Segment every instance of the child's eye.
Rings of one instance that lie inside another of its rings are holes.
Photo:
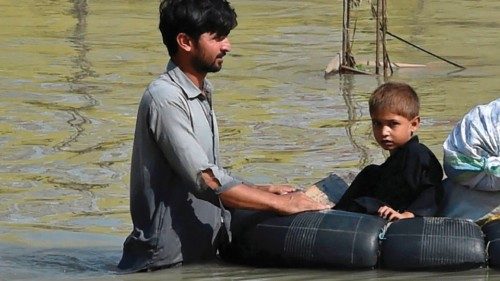
[[[398,122],[390,122],[389,125],[391,128],[397,127],[399,124]]]

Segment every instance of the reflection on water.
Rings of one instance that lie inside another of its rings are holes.
[[[353,77],[352,75],[346,75],[338,78],[341,80],[339,90],[342,94],[347,109],[348,117],[348,122],[345,126],[348,139],[351,140],[352,146],[359,155],[359,164],[358,168],[361,169],[371,163],[374,160],[369,158],[369,152],[371,147],[362,144],[366,142],[366,136],[369,135],[369,123],[367,118],[365,115],[365,122],[361,122],[362,113],[360,111],[361,106],[353,101],[353,96],[354,92]],[[359,130],[356,126],[364,125],[364,130]],[[364,138],[360,141],[357,136]],[[366,133],[360,133],[364,131]]]
[[[463,272],[439,273],[397,273],[379,270],[355,272],[293,269],[258,269],[221,264],[186,267],[165,272],[124,276],[114,274],[114,266],[120,258],[122,241],[131,229],[128,201],[128,183],[130,156],[137,104],[145,85],[164,69],[166,53],[157,30],[157,5],[150,1],[24,0],[0,0],[2,24],[0,28],[0,183],[0,279],[162,280],[172,277],[191,279],[264,279],[283,280],[311,278],[316,279],[421,279],[425,278],[483,280],[499,277],[498,272],[482,269]],[[239,16],[239,26],[231,35],[233,47],[222,71],[210,77],[216,88],[215,106],[220,120],[223,163],[236,173],[253,182],[287,182],[300,186],[307,186],[333,171],[349,179],[364,165],[382,162],[385,156],[372,139],[367,104],[369,93],[382,82],[380,77],[364,76],[323,77],[323,69],[340,47],[341,2],[321,0],[295,1],[233,0]],[[496,1],[437,1],[408,0],[389,2],[389,30],[425,48],[466,66],[466,70],[458,72],[452,67],[395,40],[388,41],[392,62],[427,63],[428,68],[399,70],[391,79],[407,81],[418,90],[422,102],[422,125],[419,136],[441,159],[441,144],[454,124],[474,105],[488,102],[498,97],[499,59],[496,52],[500,39],[498,13],[500,6]],[[358,61],[368,60],[373,52],[373,23],[370,19],[368,5],[362,5],[357,12],[356,41],[352,49]]]
[[[77,20],[73,33],[68,39],[77,54],[72,60],[73,64],[72,74],[67,79],[69,87],[69,94],[72,95],[82,96],[86,103],[77,108],[67,109],[67,113],[72,117],[67,122],[75,131],[75,133],[54,147],[58,150],[66,150],[73,142],[77,142],[79,137],[84,131],[84,126],[90,123],[89,119],[83,116],[81,112],[97,105],[98,101],[90,95],[90,85],[86,85],[84,79],[96,75],[92,68],[91,64],[87,58],[87,54],[90,50],[90,47],[85,40],[87,25],[88,5],[86,0],[74,0],[71,13]]]

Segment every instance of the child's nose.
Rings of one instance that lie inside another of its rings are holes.
[[[382,135],[385,136],[389,135],[391,130],[389,126],[384,126],[382,129]]]

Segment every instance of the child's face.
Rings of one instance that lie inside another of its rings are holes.
[[[371,115],[373,134],[378,144],[384,149],[390,151],[391,154],[398,148],[405,144],[412,136],[414,132],[418,129],[420,122],[420,117],[416,117],[409,121],[406,117],[386,111],[379,111]]]

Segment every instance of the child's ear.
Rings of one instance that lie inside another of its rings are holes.
[[[411,128],[412,134],[416,131],[417,131],[420,125],[420,116],[417,116],[413,118],[410,123],[411,123]]]

